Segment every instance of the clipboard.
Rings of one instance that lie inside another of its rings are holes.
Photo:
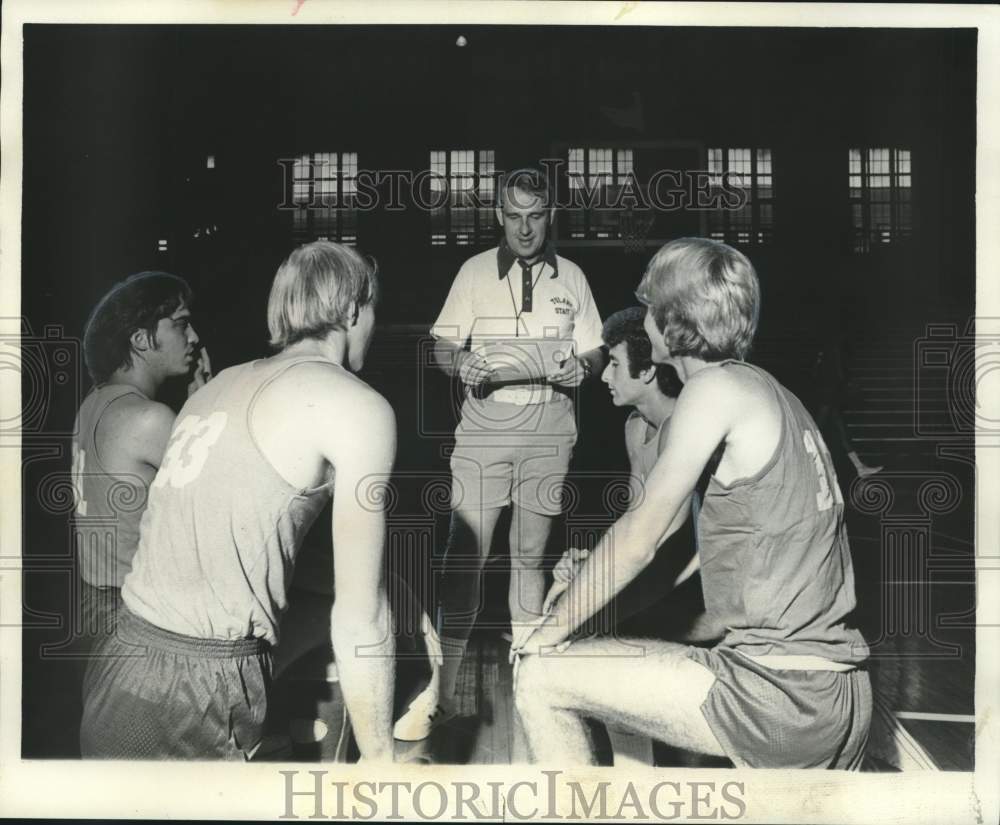
[[[485,343],[480,352],[495,371],[493,380],[497,382],[536,383],[544,383],[547,375],[560,367],[566,360],[574,355],[574,341],[566,339],[526,339],[506,339],[499,341]]]

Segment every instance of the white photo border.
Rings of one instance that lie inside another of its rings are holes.
[[[1000,548],[1000,450],[977,438],[977,553],[984,557],[977,570],[976,745],[974,773],[896,774],[852,774],[836,772],[661,769],[623,772],[608,768],[571,771],[545,766],[418,766],[137,763],[21,760],[21,578],[15,557],[20,546],[20,450],[0,449],[0,626],[0,811],[10,817],[260,819],[287,818],[284,771],[296,771],[295,788],[310,780],[309,771],[325,771],[323,782],[344,782],[348,798],[364,783],[437,783],[450,790],[445,818],[456,816],[453,782],[479,783],[488,799],[488,783],[503,783],[502,817],[516,820],[538,803],[537,819],[569,810],[547,807],[547,771],[561,770],[559,782],[580,781],[587,789],[608,781],[620,800],[629,782],[643,801],[657,782],[676,781],[688,792],[692,783],[739,783],[729,789],[744,802],[738,818],[744,822],[891,823],[984,823],[1000,819],[1000,721],[996,711],[1000,685],[1000,569],[988,548]],[[396,2],[371,3],[286,0],[128,1],[8,0],[2,7],[0,127],[3,148],[1,174],[0,318],[17,319],[20,310],[21,200],[22,25],[26,23],[283,24],[293,26],[357,23],[413,24],[444,23],[605,26],[713,26],[937,28],[978,28],[978,143],[976,160],[977,316],[1000,319],[997,273],[1000,269],[1000,152],[996,102],[1000,99],[1000,8],[993,6],[760,3]],[[0,370],[0,419],[9,420],[20,413],[20,382],[12,370]],[[439,808],[433,796],[417,811],[413,796],[403,794],[396,812],[387,807],[382,795],[376,817],[418,818]],[[517,782],[537,783],[536,800],[520,785],[525,811],[511,810],[507,793]],[[979,408],[1000,410],[996,381],[980,386]],[[304,820],[314,812],[311,798],[296,797],[294,814]],[[372,818],[367,804],[349,811],[357,818]],[[719,819],[741,807],[732,804],[715,812]],[[331,789],[323,815],[336,813]],[[622,817],[635,816],[634,807],[624,807]]]

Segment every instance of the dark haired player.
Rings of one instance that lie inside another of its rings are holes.
[[[72,448],[73,474],[76,495],[75,536],[81,579],[82,639],[87,650],[99,636],[110,632],[120,600],[120,587],[131,566],[139,538],[139,524],[145,509],[148,488],[160,465],[175,415],[171,408],[157,399],[166,380],[194,373],[188,392],[198,389],[210,376],[210,364],[191,321],[191,290],[183,279],[164,272],[142,272],[114,286],[93,309],[84,332],[84,355],[94,386],[78,410]]]
[[[645,308],[631,307],[612,314],[604,323],[602,337],[608,350],[608,363],[601,376],[616,407],[633,407],[625,423],[625,446],[629,461],[630,507],[638,507],[645,495],[645,483],[666,443],[671,417],[682,385],[673,366],[653,363],[649,338],[644,327]],[[686,626],[698,609],[687,600],[682,604],[665,584],[665,579],[677,587],[686,581],[697,571],[698,563],[691,519],[659,549],[655,560],[605,608],[606,615],[591,622],[601,633],[613,631],[617,635],[636,635],[668,639],[681,623]],[[547,611],[564,591],[589,552],[585,549],[569,548],[553,571],[555,581],[547,594],[543,612]]]

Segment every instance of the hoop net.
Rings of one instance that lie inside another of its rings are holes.
[[[626,254],[634,254],[642,252],[645,248],[647,238],[652,226],[655,217],[651,209],[641,209],[629,208],[621,212],[619,218],[619,234]]]

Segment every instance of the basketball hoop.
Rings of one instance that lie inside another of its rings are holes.
[[[654,212],[650,209],[643,209],[629,208],[622,211],[619,216],[619,234],[626,254],[635,254],[640,253],[645,249],[647,237],[654,221]]]

